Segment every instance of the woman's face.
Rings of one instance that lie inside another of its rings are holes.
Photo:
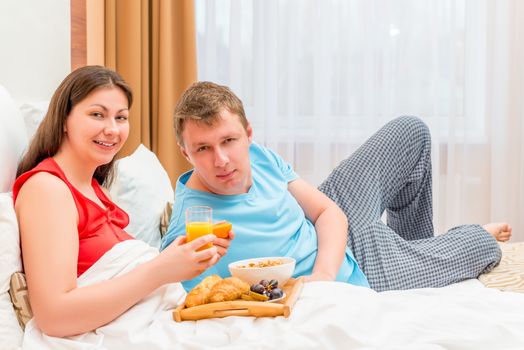
[[[105,87],[94,90],[81,101],[73,107],[66,120],[64,128],[65,135],[61,147],[62,152],[68,150],[74,153],[75,158],[83,162],[87,165],[99,166],[109,163],[127,140],[129,133],[129,127],[128,118],[129,114],[127,97],[119,87]]]

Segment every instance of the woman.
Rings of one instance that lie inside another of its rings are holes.
[[[34,320],[39,328],[48,335],[62,337],[91,331],[113,320],[154,290],[164,284],[193,278],[217,262],[229,247],[229,240],[207,235],[184,245],[185,239],[177,240],[155,258],[123,275],[91,286],[77,287],[77,278],[115,245],[133,238],[123,230],[129,222],[127,214],[110,201],[107,191],[113,177],[115,156],[127,139],[129,132],[128,116],[132,101],[132,91],[117,73],[99,66],[90,66],[78,69],[67,76],[53,95],[48,111],[19,166],[13,192],[16,212],[20,227],[22,255]],[[214,247],[196,252],[197,248],[210,242],[214,243]]]

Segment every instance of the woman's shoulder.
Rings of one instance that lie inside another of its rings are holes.
[[[78,216],[76,209],[75,201],[69,188],[61,179],[51,173],[43,172],[38,172],[29,178],[20,189],[15,202],[15,211],[19,220],[21,220],[27,224],[28,219],[36,224],[44,222],[63,222],[65,218],[71,216],[74,220],[78,221]]]
[[[61,185],[67,187],[65,183],[61,178],[50,172],[44,171],[40,171],[33,174],[24,182],[24,186],[44,186],[48,185],[52,186]]]
[[[32,201],[36,200],[41,201],[56,200],[60,198],[66,198],[66,196],[70,196],[70,191],[66,183],[62,179],[51,173],[43,171],[33,174],[23,182],[23,186],[21,186],[17,194],[16,202],[28,200]]]
[[[32,169],[20,175],[15,181],[13,187],[13,197],[16,203],[19,192],[26,184],[30,179],[32,183],[38,182],[45,181],[46,177],[50,182],[54,177],[56,182],[59,178],[64,179],[63,173],[59,167],[56,163],[52,158],[47,158],[42,160],[39,164]],[[47,176],[42,176],[42,174],[47,174]]]

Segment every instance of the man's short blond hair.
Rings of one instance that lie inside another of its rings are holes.
[[[184,129],[184,125],[187,120],[193,120],[206,125],[211,126],[219,119],[221,111],[225,109],[238,116],[243,127],[247,130],[248,123],[242,102],[228,87],[209,82],[204,81],[192,84],[183,94],[180,98],[175,108],[174,115],[174,125],[177,141],[180,146],[184,146],[182,135]]]

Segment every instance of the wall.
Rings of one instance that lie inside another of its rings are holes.
[[[1,0],[0,5],[0,84],[5,86],[17,103],[49,100],[53,92],[61,81],[70,71],[71,64],[70,57],[70,0]]]

